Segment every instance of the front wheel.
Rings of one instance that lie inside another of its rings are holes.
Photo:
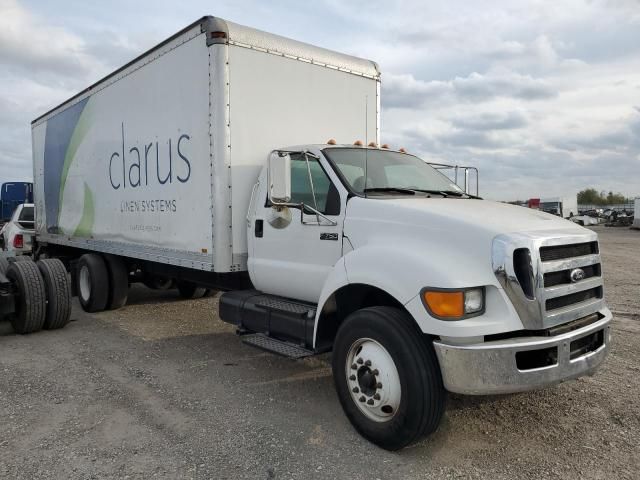
[[[446,396],[436,356],[432,346],[405,311],[389,307],[371,307],[354,312],[343,323],[338,331],[333,351],[332,365],[334,381],[341,405],[350,421],[359,433],[372,442],[388,450],[397,450],[436,430],[443,414]]]

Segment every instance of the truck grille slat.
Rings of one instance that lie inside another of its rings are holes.
[[[559,285],[572,283],[570,276],[572,269],[566,269],[566,270],[544,273],[544,287],[546,288]],[[585,266],[581,267],[585,274],[585,279],[601,276],[601,268],[599,262],[598,264]]]
[[[565,245],[544,246],[540,248],[540,257],[542,262],[551,261],[587,255],[597,254],[599,253],[597,241]]]
[[[596,298],[602,298],[603,290],[601,286],[577,292],[567,295],[546,300],[546,310],[550,311],[569,306]]]

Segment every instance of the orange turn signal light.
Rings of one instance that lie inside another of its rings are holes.
[[[423,291],[423,299],[431,313],[438,317],[445,318],[460,318],[464,316],[464,295],[463,291]]]

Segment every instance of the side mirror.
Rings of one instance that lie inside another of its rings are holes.
[[[273,204],[284,203],[290,202],[291,198],[291,159],[289,154],[282,152],[273,151],[269,158],[268,172],[269,194],[269,198]]]

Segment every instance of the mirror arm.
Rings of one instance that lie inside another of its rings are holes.
[[[337,222],[332,220],[317,210],[310,206],[304,204],[300,204],[301,212],[301,222],[304,224],[309,225],[309,222],[305,222],[304,217],[304,209],[306,208],[312,211],[316,216],[318,220],[317,225],[320,225],[320,218],[321,218],[328,222],[326,226],[337,226],[338,224]]]
[[[315,211],[318,212],[315,192],[314,185],[311,172],[308,152],[304,152],[305,157],[308,176],[310,183],[311,191],[315,209]],[[320,222],[320,218],[318,214],[319,213],[316,213],[317,221],[319,225]]]

